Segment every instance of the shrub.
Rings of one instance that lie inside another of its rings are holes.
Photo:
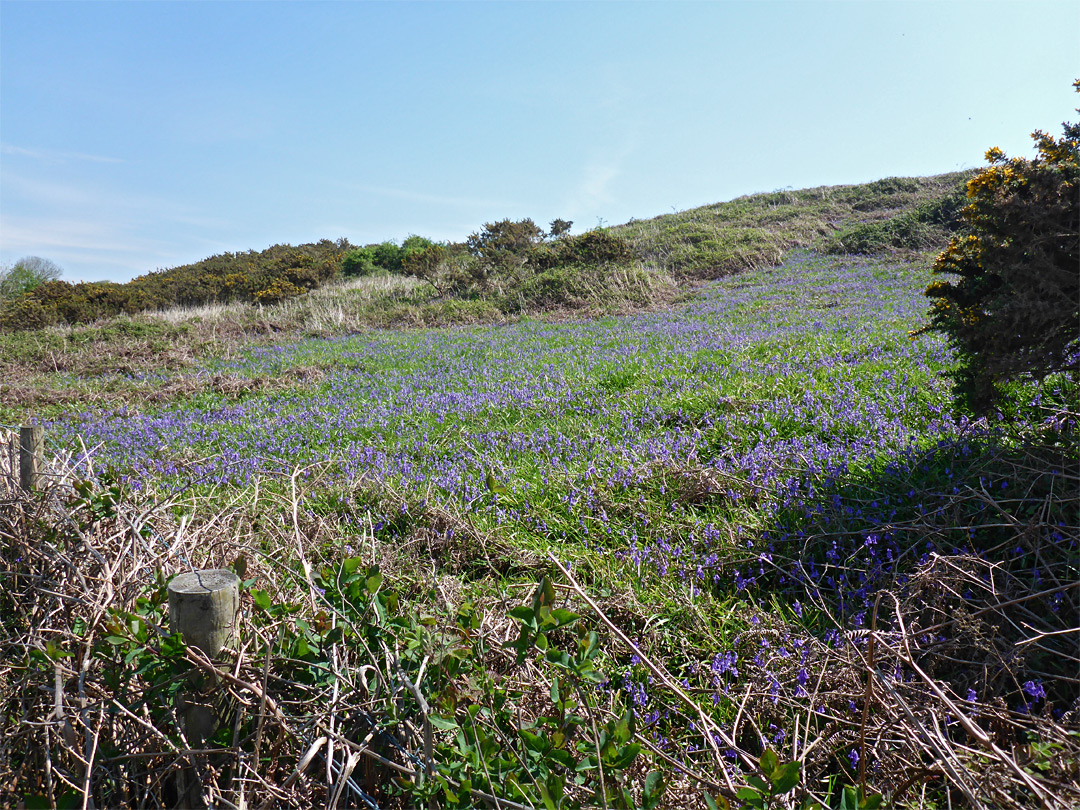
[[[391,241],[368,245],[362,248],[355,249],[346,254],[342,263],[342,272],[347,277],[367,276],[379,271],[383,271],[397,274],[402,272],[404,256],[408,253],[420,251],[433,244],[430,240],[416,236],[411,236],[405,241],[409,248],[401,247]]]
[[[482,230],[472,234],[465,240],[465,247],[482,270],[473,274],[479,279],[492,275],[516,274],[529,262],[535,249],[542,241],[544,234],[530,217],[516,222],[506,219],[493,223],[485,223]]]
[[[274,304],[302,294],[306,290],[285,279],[279,278],[273,280],[267,288],[257,291],[253,295],[254,300],[261,304]]]
[[[400,273],[402,268],[402,261],[403,249],[391,241],[386,241],[382,243],[370,246],[372,253],[372,262],[376,268],[380,268],[392,273]]]
[[[55,308],[47,307],[30,297],[25,297],[6,302],[0,310],[0,329],[7,331],[38,329],[53,325],[60,321],[60,317]]]
[[[559,243],[556,252],[560,264],[581,264],[593,266],[601,266],[607,264],[628,264],[637,257],[627,241],[621,237],[601,229],[595,229],[580,235],[566,238]]]
[[[548,236],[552,239],[558,239],[568,234],[574,222],[557,218],[549,224],[549,231]]]
[[[1033,159],[1009,158],[997,147],[985,153],[990,166],[969,181],[962,229],[935,261],[934,272],[947,278],[933,282],[925,293],[932,299],[930,328],[945,333],[958,351],[960,360],[954,379],[954,392],[959,405],[984,413],[1000,399],[1002,383],[1028,375],[1038,378],[1067,369],[1076,371],[1080,342],[1080,153],[1080,125],[1066,123],[1060,140],[1039,130],[1033,133],[1038,155]]]
[[[346,254],[342,262],[342,272],[345,277],[359,277],[371,275],[376,269],[374,250],[373,245],[353,250]]]
[[[465,289],[471,279],[459,258],[446,245],[432,244],[422,249],[409,251],[404,255],[403,266],[404,272],[430,284],[441,295],[448,295]]]

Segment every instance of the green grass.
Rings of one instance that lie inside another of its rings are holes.
[[[857,726],[848,705],[863,684],[843,681],[826,633],[866,627],[866,604],[846,604],[884,568],[873,544],[888,545],[891,577],[927,570],[928,548],[961,566],[969,550],[1011,548],[993,576],[1076,578],[1076,562],[1050,540],[1052,529],[1076,540],[1075,503],[1061,493],[1076,457],[1075,433],[1041,424],[1035,394],[1075,413],[1076,387],[1060,379],[1018,387],[1012,427],[967,426],[952,413],[947,378],[953,359],[939,337],[908,334],[924,324],[931,254],[910,252],[942,237],[943,203],[961,175],[925,179],[892,178],[863,186],[764,194],[620,227],[650,265],[611,279],[566,269],[534,283],[532,303],[565,306],[556,319],[499,298],[440,299],[422,285],[370,280],[260,310],[228,308],[115,321],[92,327],[0,336],[6,395],[0,422],[46,418],[51,439],[72,450],[78,435],[145,500],[169,500],[213,540],[192,549],[194,565],[227,565],[243,547],[256,553],[264,581],[302,580],[294,546],[317,568],[357,555],[380,565],[402,602],[401,628],[427,627],[457,639],[508,637],[507,611],[526,602],[539,579],[556,574],[547,554],[566,562],[608,616],[687,688],[718,723],[748,718],[766,730],[829,715],[814,727],[824,741],[805,775],[820,796],[829,780],[854,781],[846,760]],[[1022,682],[1062,667],[1050,658],[991,680],[977,644],[958,637],[955,657],[934,672],[958,696],[970,687],[1014,705]],[[488,683],[538,677],[471,648],[460,676],[445,692],[428,680],[432,701],[488,701]],[[756,660],[766,631],[792,650],[795,639],[818,652],[815,674],[828,681],[815,708],[794,693],[798,668]],[[700,743],[671,697],[652,683],[640,711],[660,713],[649,727],[681,755]],[[608,637],[597,660],[614,682],[647,685],[648,673]],[[718,688],[711,667],[721,653],[736,656],[744,678],[729,692]],[[814,564],[840,580],[815,595],[793,578],[794,566]],[[876,736],[884,774],[870,779],[883,792],[896,785],[891,732]],[[791,250],[801,245],[847,250],[858,237],[870,253],[908,252],[868,259]],[[455,627],[455,612],[472,603],[485,629],[473,637]],[[397,638],[418,660],[439,660],[440,643]],[[679,305],[655,307],[675,297],[675,278],[716,282],[684,285]],[[535,694],[514,709],[533,719],[539,711]],[[1046,680],[1066,704],[1076,689]],[[683,806],[700,806],[700,793],[688,788]],[[783,704],[768,691],[782,680]],[[699,746],[688,758],[709,763]]]
[[[876,253],[897,248],[921,250],[944,247],[945,230],[925,228],[915,237],[913,224],[906,227],[893,221],[912,219],[919,223],[941,217],[941,202],[954,194],[971,172],[959,172],[925,178],[889,178],[862,185],[827,187],[752,195],[725,202],[643,220],[634,220],[613,230],[631,242],[646,262],[678,277],[713,278],[749,268],[776,264],[788,249],[818,245],[842,252]],[[837,233],[861,235],[852,248],[841,251]],[[874,236],[874,229],[884,229],[887,234]],[[894,230],[906,236],[893,238]]]

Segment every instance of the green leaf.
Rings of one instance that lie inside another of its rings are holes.
[[[653,770],[649,772],[645,780],[643,789],[644,795],[650,797],[662,795],[666,787],[662,772]]]
[[[565,652],[554,648],[549,648],[545,654],[545,660],[555,665],[570,669],[572,668],[572,661],[569,655]]]
[[[607,764],[616,769],[623,770],[630,766],[639,753],[642,747],[640,743],[629,743],[618,750],[616,755],[607,760]]]
[[[507,615],[511,618],[518,619],[531,628],[536,630],[536,623],[535,614],[532,608],[528,606],[520,606],[511,610]]]
[[[497,482],[490,470],[485,470],[485,483],[488,490],[494,493],[500,494],[504,494],[507,490],[505,486]]]
[[[352,575],[360,568],[363,563],[362,557],[350,557],[344,559],[342,562],[342,570],[347,575]]]
[[[186,645],[181,634],[177,633],[164,638],[161,643],[161,651],[163,656],[167,658],[174,658],[183,656]]]
[[[429,721],[432,726],[440,730],[447,731],[456,730],[458,726],[457,722],[452,718],[448,718],[433,714],[428,716]]]
[[[519,729],[519,734],[527,747],[531,750],[535,751],[542,754],[550,748],[550,744],[544,736],[532,733],[524,729]]]
[[[538,786],[541,793],[541,797],[544,803],[545,810],[557,810],[558,807],[545,784],[541,782]]]
[[[365,587],[369,594],[375,594],[379,589],[383,581],[383,575],[376,569],[372,574],[368,576],[365,583]]]
[[[254,604],[262,611],[268,612],[272,606],[272,601],[269,595],[265,590],[257,589],[252,589],[251,594]]]
[[[736,798],[749,806],[756,808],[763,808],[764,802],[762,795],[758,791],[748,787],[745,787],[736,792]]]
[[[324,644],[329,645],[337,644],[342,640],[344,633],[343,627],[339,626],[330,629],[325,635],[323,639]]]
[[[548,752],[548,757],[569,770],[574,770],[577,764],[570,752],[564,749],[555,748]]]
[[[864,797],[860,803],[860,810],[877,810],[882,804],[884,798],[881,794],[873,793]]]
[[[747,782],[760,792],[766,794],[770,793],[770,786],[765,780],[755,775],[749,775],[747,778]]]
[[[541,604],[549,606],[555,603],[555,592],[553,584],[549,578],[545,577],[542,580],[540,589],[541,595]]]
[[[770,749],[766,749],[760,757],[759,763],[761,768],[768,778],[778,768],[779,764],[779,759],[776,753]]]
[[[564,627],[578,620],[580,616],[566,609],[560,608],[551,611],[551,616],[556,622],[556,627]]]
[[[799,783],[800,777],[800,765],[797,761],[793,761],[780,766],[771,773],[769,778],[773,789],[773,794],[782,794],[791,790]]]

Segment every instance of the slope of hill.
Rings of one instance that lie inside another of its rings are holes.
[[[941,247],[959,204],[962,172],[930,178],[890,178],[867,184],[759,194],[607,229],[608,240],[625,240],[630,249],[603,260],[572,247],[586,237],[559,234],[542,243],[534,241],[514,255],[514,272],[464,242],[437,247],[433,262],[402,268],[400,261],[393,263],[393,274],[416,272],[428,283],[402,299],[400,284],[391,298],[373,302],[354,317],[355,326],[401,323],[443,324],[492,320],[551,311],[610,309],[624,310],[669,301],[676,286],[687,278],[714,278],[741,270],[778,263],[787,249],[812,245],[826,251],[869,253],[900,249],[917,250]],[[0,329],[11,331],[93,322],[115,316],[180,307],[235,303],[269,307],[339,281],[356,251],[346,240],[297,246],[278,245],[259,252],[221,254],[193,264],[150,273],[125,284],[49,282],[13,300],[0,302]]]
[[[519,289],[582,290],[540,320],[508,305],[509,289],[441,295],[420,279],[375,275],[324,286],[275,305],[221,304],[1,336],[0,440],[18,423],[42,423],[51,452],[44,493],[20,492],[11,456],[0,454],[0,735],[0,805],[175,807],[193,769],[210,804],[260,806],[656,808],[745,807],[1072,807],[1080,803],[1080,692],[1075,676],[1080,572],[1076,382],[1063,374],[1015,386],[1015,412],[975,421],[953,410],[946,377],[956,360],[942,336],[917,331],[927,320],[928,247],[948,224],[947,181],[927,180],[758,196],[610,229],[640,252],[634,265],[539,266]],[[216,666],[168,634],[168,577],[191,568],[231,568],[242,581],[241,641]],[[214,736],[192,740],[177,708],[193,696],[224,719]],[[430,319],[455,328],[370,329],[371,324],[420,325]],[[514,322],[461,326],[463,318],[509,318]],[[838,255],[855,243],[884,255]],[[560,249],[582,255],[601,238]]]

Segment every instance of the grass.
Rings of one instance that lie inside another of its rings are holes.
[[[180,676],[160,674],[161,648],[145,642],[108,659],[88,638],[107,631],[109,611],[155,614],[150,571],[243,564],[253,582],[243,624],[251,645],[232,662],[245,703],[211,782],[234,802],[239,783],[295,806],[325,802],[337,788],[357,804],[469,806],[502,785],[488,770],[538,782],[503,799],[540,803],[540,781],[566,777],[533,736],[569,710],[550,695],[585,672],[565,664],[581,653],[572,630],[556,628],[545,643],[571,657],[506,652],[538,582],[545,577],[598,640],[594,660],[606,680],[577,694],[585,739],[632,705],[641,755],[598,781],[559,782],[569,805],[603,806],[592,790],[626,790],[643,805],[649,769],[668,774],[662,807],[695,807],[746,782],[765,748],[802,765],[797,796],[837,806],[843,784],[861,784],[898,805],[1026,806],[1047,795],[1066,803],[1080,798],[1080,764],[1074,716],[1078,566],[1076,387],[1064,378],[1017,389],[1014,419],[972,423],[952,412],[946,376],[953,358],[939,338],[908,335],[924,323],[929,255],[832,256],[792,248],[843,216],[888,223],[955,181],[893,179],[858,188],[778,192],[625,227],[640,243],[671,247],[655,259],[664,278],[761,265],[694,289],[676,306],[491,324],[491,302],[438,300],[420,285],[377,279],[259,311],[225,308],[14,338],[0,345],[0,359],[21,371],[26,398],[5,406],[6,422],[43,414],[53,448],[70,455],[65,478],[98,476],[100,488],[71,500],[43,498],[3,512],[6,633],[11,650],[40,649],[48,661],[10,667],[6,734],[52,756],[72,781],[82,766],[62,750],[62,730],[11,720],[50,712],[59,647],[83,656],[93,690],[125,672],[155,695]],[[388,736],[381,754],[403,769],[421,755],[435,758],[448,791],[372,772],[351,787],[331,758],[297,778],[288,773],[329,727],[362,741],[373,723]],[[104,802],[124,783],[168,803],[168,785],[117,752],[104,753],[96,796]],[[335,583],[354,565],[379,566],[381,586],[338,600]],[[6,756],[7,784],[42,793],[39,758]],[[361,329],[367,306],[423,314],[410,329]],[[256,751],[268,697],[288,712],[267,722],[284,754],[261,765]],[[177,761],[160,742],[142,742],[147,769]],[[997,749],[969,738],[955,707],[976,718]],[[387,672],[386,692],[366,688],[355,673]],[[117,721],[115,739],[145,736],[146,727]],[[103,733],[90,711],[74,724],[84,736]],[[130,513],[108,505],[109,486],[122,488]],[[429,709],[418,710],[402,687],[407,680],[424,695]],[[463,317],[475,323],[432,330],[418,324]],[[694,243],[690,227],[732,236]],[[680,263],[678,249],[696,244],[698,263]],[[433,752],[420,729],[437,720]],[[500,738],[501,760],[479,737]],[[767,266],[773,248],[787,254],[783,264]],[[156,722],[164,737],[177,733],[167,718]],[[702,738],[702,727],[713,727],[718,748]]]
[[[819,246],[839,252],[876,253],[896,247],[922,250],[943,245],[943,231],[926,228],[914,239],[909,225],[902,240],[893,237],[899,226],[887,224],[899,217],[921,222],[940,218],[939,209],[942,200],[955,193],[971,172],[959,172],[927,178],[888,178],[867,184],[758,194],[644,220],[634,220],[613,230],[630,241],[647,263],[677,277],[713,278],[750,268],[776,265],[791,248]],[[858,234],[858,240],[851,239],[851,249],[844,249],[843,237]],[[885,229],[885,234],[874,233],[874,229]]]

